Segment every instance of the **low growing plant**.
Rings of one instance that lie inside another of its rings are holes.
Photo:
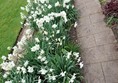
[[[103,8],[103,12],[106,16],[106,20],[108,25],[113,25],[118,23],[118,0],[111,0],[111,1],[106,3]]]
[[[82,73],[81,71],[83,67],[83,63],[81,60],[81,58],[78,50],[78,46],[72,43],[70,43],[70,39],[68,33],[70,29],[70,27],[72,27],[76,21],[77,17],[76,9],[74,8],[73,1],[69,0],[62,0],[64,1],[58,0],[36,0],[32,1],[28,0],[28,4],[25,8],[23,7],[20,9],[25,10],[29,13],[26,17],[22,12],[21,15],[22,19],[26,19],[27,21],[25,25],[29,26],[31,29],[26,30],[26,36],[12,49],[14,49],[13,54],[8,55],[8,57],[1,57],[3,58],[3,62],[0,67],[4,70],[3,75],[3,79],[1,83],[81,83],[81,82],[83,78]],[[31,34],[33,29],[35,31],[34,35]]]

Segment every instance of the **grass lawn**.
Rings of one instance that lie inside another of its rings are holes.
[[[26,2],[26,0],[0,0],[0,57],[3,55],[7,55],[9,52],[7,49],[8,46],[13,46],[14,42],[15,42],[19,31],[21,27],[20,20],[21,22],[20,13],[21,9],[20,8],[21,6],[25,6]],[[1,63],[1,58],[0,61]]]

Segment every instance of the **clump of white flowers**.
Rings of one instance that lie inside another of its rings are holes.
[[[26,22],[24,25],[26,28],[21,38],[14,47],[10,48],[12,47],[6,48],[9,50],[13,49],[13,52],[7,55],[9,56],[7,57],[3,55],[2,57],[3,63],[1,64],[1,68],[6,72],[3,74],[4,82],[7,83],[13,83],[17,81],[13,80],[14,78],[18,81],[16,82],[25,83],[38,83],[47,82],[51,83],[55,82],[66,83],[76,83],[80,82],[81,73],[80,70],[84,67],[83,62],[78,51],[73,51],[73,49],[67,45],[66,45],[68,41],[68,28],[69,28],[74,25],[74,27],[77,27],[77,22],[75,22],[75,15],[72,13],[74,9],[74,5],[72,5],[71,0],[61,0],[63,1],[55,0],[27,0],[28,4],[24,7],[20,7],[22,11],[26,11],[28,14],[27,16],[21,12],[21,18],[26,20]],[[69,11],[72,10],[72,12]],[[20,23],[23,24],[23,22]],[[67,82],[64,81],[68,80],[67,81]]]

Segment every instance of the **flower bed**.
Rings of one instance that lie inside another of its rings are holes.
[[[117,40],[118,40],[118,0],[111,0],[108,2],[105,0],[100,0],[102,7],[103,11],[103,15],[104,13],[106,17],[105,16],[105,20],[107,24],[107,25],[111,27],[115,35]]]
[[[78,49],[79,49],[77,45],[72,43],[68,34],[72,26],[76,27],[77,25],[76,21],[77,19],[77,12],[73,4],[73,0],[62,0],[64,1],[58,0],[35,0],[33,1],[27,0],[28,4],[24,7],[21,7],[21,9],[27,11],[29,15],[25,16],[22,12],[21,15],[21,19],[26,19],[26,21],[25,25],[29,26],[31,29],[26,30],[25,34],[22,38],[17,44],[17,45],[13,47],[13,53],[8,55],[8,57],[3,56],[2,59],[3,59],[3,63],[1,64],[1,68],[4,70],[2,83],[81,83],[81,82],[83,78],[81,71],[82,67],[83,67],[83,63],[79,54]]]

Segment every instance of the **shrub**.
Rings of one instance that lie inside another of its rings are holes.
[[[103,12],[106,16],[107,25],[108,24],[113,25],[118,23],[118,0],[112,0],[109,2],[107,2],[103,8]]]

